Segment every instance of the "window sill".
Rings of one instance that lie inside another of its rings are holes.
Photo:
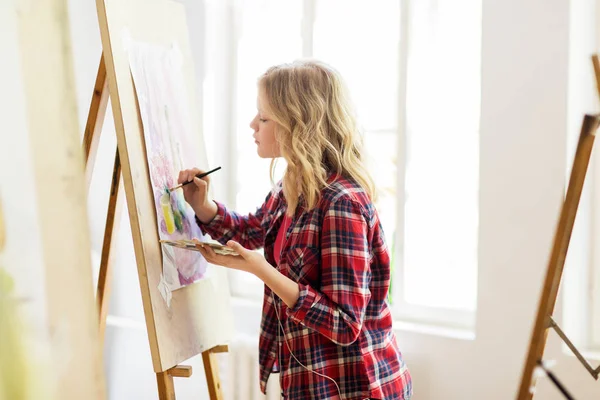
[[[438,337],[443,337],[453,339],[471,341],[475,339],[475,332],[470,329],[447,327],[438,325],[404,321],[405,320],[394,320],[393,325],[394,331],[400,335],[407,332],[421,334]],[[249,297],[231,296],[231,302],[237,321],[243,320],[247,321],[251,318],[259,318],[253,323],[248,327],[241,324],[237,330],[246,331],[257,325],[262,311],[262,298],[253,298]]]
[[[408,332],[409,333],[414,333],[460,340],[471,341],[475,340],[476,336],[474,331],[470,329],[449,327],[439,325],[422,323],[423,322],[412,322],[400,320],[394,320],[393,327],[394,327],[394,331],[400,334]]]

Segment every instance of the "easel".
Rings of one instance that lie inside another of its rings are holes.
[[[600,115],[585,115],[573,163],[568,187],[555,234],[553,245],[539,304],[535,323],[531,338],[518,394],[518,400],[530,400],[533,395],[531,389],[536,386],[533,376],[535,367],[539,365],[543,368],[542,359],[547,338],[549,328],[553,328],[559,336],[571,350],[592,376],[597,380],[600,373],[600,367],[593,368],[563,332],[552,316],[557,297],[569,244],[592,150],[597,129],[600,125]],[[598,55],[593,55],[592,59],[598,93],[600,97],[600,61]],[[564,387],[558,382],[554,376],[550,375],[551,380],[555,383],[560,391],[568,398],[570,396]]]
[[[112,176],[97,290],[97,301],[101,343],[103,342],[111,287],[110,282],[113,246],[122,207],[122,175],[130,212],[130,218],[142,292],[142,297],[154,367],[156,374],[160,400],[175,400],[175,394],[173,377],[191,377],[193,367],[179,364],[178,358],[184,360],[197,354],[197,346],[191,342],[190,336],[198,332],[198,326],[189,327],[184,333],[189,345],[187,349],[168,349],[177,354],[168,357],[161,357],[157,327],[159,318],[163,318],[174,324],[185,319],[186,315],[179,316],[172,310],[163,311],[163,315],[157,315],[157,307],[153,307],[153,295],[148,276],[146,259],[148,258],[147,244],[143,243],[142,222],[136,214],[137,201],[129,160],[141,156],[131,153],[132,144],[126,142],[127,135],[117,88],[115,65],[112,52],[109,30],[109,19],[106,7],[108,0],[97,0],[98,15],[103,48],[85,129],[83,141],[86,183],[89,188],[110,92],[118,141]],[[216,400],[223,399],[217,365],[216,354],[228,351],[228,345],[217,345],[201,352],[205,371],[210,398]],[[180,296],[185,307],[185,300],[197,298],[198,289],[195,284],[185,288],[186,292]],[[171,5],[152,5],[145,3],[146,8],[158,7],[170,10]],[[178,339],[172,328],[164,335],[171,339]],[[176,364],[165,369],[164,365],[170,363]],[[184,311],[193,311],[193,307],[187,307]],[[138,108],[136,117],[140,120]],[[128,169],[127,174],[121,167]],[[156,233],[156,221],[153,229]]]

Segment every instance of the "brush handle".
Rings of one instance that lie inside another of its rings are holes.
[[[200,178],[200,179],[222,168],[220,167],[218,167],[214,169],[197,175],[194,177]],[[169,189],[169,192],[171,192],[188,184],[194,182],[192,181],[188,181]]]

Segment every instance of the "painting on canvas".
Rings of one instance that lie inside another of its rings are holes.
[[[167,189],[176,186],[179,171],[197,165],[192,138],[189,111],[187,105],[188,98],[182,77],[181,64],[181,56],[177,48],[130,41],[128,46],[130,67],[133,78],[143,125],[145,143],[155,205],[160,239],[175,240],[198,238],[203,240],[203,235],[196,223],[192,208],[185,202],[182,188],[169,193]],[[162,246],[163,258],[163,285],[171,291],[190,284],[204,277],[207,270],[207,263],[200,253],[171,246]]]

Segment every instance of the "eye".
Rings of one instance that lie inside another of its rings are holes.
[[[260,121],[264,123],[268,121],[269,120],[265,119],[259,118]]]

